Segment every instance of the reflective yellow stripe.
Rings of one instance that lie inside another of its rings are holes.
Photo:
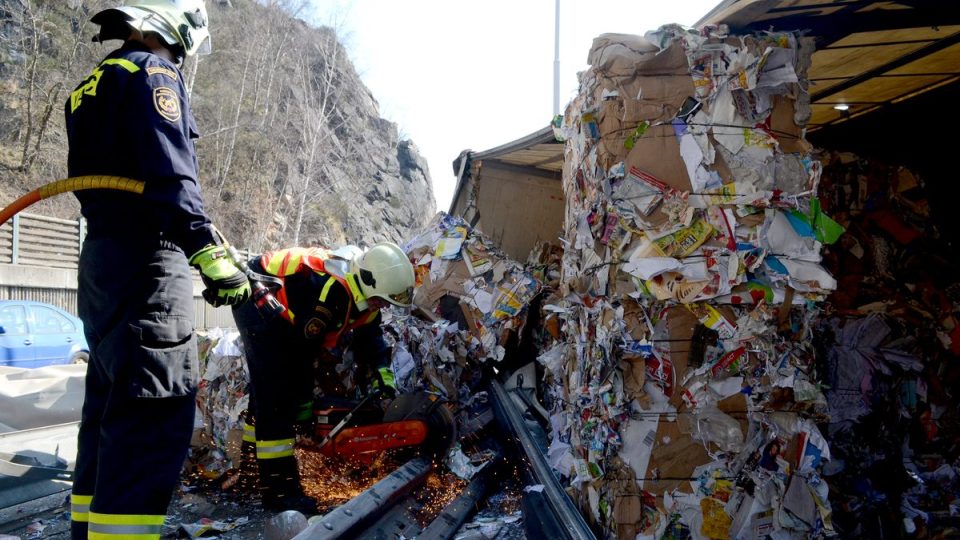
[[[242,440],[246,442],[256,442],[255,435],[255,427],[256,426],[244,423],[243,428],[243,433]]]
[[[120,539],[131,540],[158,540],[161,536],[162,526],[144,525],[96,525],[91,523],[88,527],[87,538],[90,540],[116,540]]]
[[[88,528],[88,539],[114,540],[119,538],[130,539],[141,539],[146,540],[159,539],[161,534],[165,516],[159,515],[113,514],[90,512],[90,516]]]
[[[378,371],[383,382],[385,386],[396,389],[395,377],[393,371],[388,367],[381,367]]]
[[[299,249],[291,252],[288,256],[283,259],[280,271],[281,271],[281,275],[285,276],[294,273],[299,266],[302,258],[302,254]]]
[[[257,446],[269,446],[288,445],[292,447],[295,441],[295,438],[287,438],[289,439],[273,440],[261,440],[256,442]]]
[[[84,84],[75,89],[71,94],[70,100],[72,114],[80,106],[84,95],[95,96],[98,84],[100,79],[104,73],[103,66],[108,65],[116,65],[125,69],[131,73],[135,73],[140,70],[139,66],[128,60],[118,58],[105,60],[95,68],[94,68]]]
[[[261,262],[265,270],[270,274],[277,276],[286,276],[295,272],[301,263],[302,258],[307,250],[303,248],[289,248],[270,253],[265,263]]]
[[[357,281],[354,274],[348,273],[344,278],[349,288],[354,300],[355,305],[366,301],[366,298],[361,291],[358,286]]]
[[[329,291],[334,283],[336,283],[336,280],[328,276],[328,281],[324,286],[321,292],[319,297],[319,301],[325,302],[328,295]]]
[[[137,73],[141,68],[134,63],[128,60],[119,58],[105,59],[100,65],[117,65],[125,69],[131,73]]]
[[[294,454],[294,445],[295,439],[289,439],[266,441],[256,441],[256,453],[258,459],[270,459],[293,456]]]
[[[262,452],[258,449],[257,455],[257,459],[275,459],[279,458],[290,457],[294,455],[293,449],[291,449],[287,451],[273,452]]]
[[[166,516],[164,515],[111,514],[91,512],[91,523],[95,523],[107,525],[162,525]]]
[[[71,502],[71,520],[78,522],[89,522],[89,507],[92,501],[92,495],[83,495],[71,494],[70,500]]]

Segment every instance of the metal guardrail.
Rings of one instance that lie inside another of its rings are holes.
[[[0,263],[56,268],[77,269],[83,242],[86,235],[86,220],[82,217],[76,220],[70,220],[28,213],[19,213],[8,222],[0,225]],[[249,249],[237,249],[242,258],[250,258],[253,254]]]
[[[517,445],[522,452],[529,473],[537,483],[543,486],[542,494],[532,492],[525,495],[524,508],[530,508],[531,512],[524,512],[528,535],[537,538],[549,538],[553,540],[596,540],[596,537],[572,501],[563,489],[547,461],[531,436],[519,411],[508,393],[500,383],[492,380],[490,387],[493,406],[498,420],[502,427],[515,438]],[[536,534],[532,534],[531,528],[533,515],[537,517]]]
[[[77,313],[76,274],[83,242],[86,235],[86,219],[69,220],[28,213],[21,213],[0,226],[0,299],[40,301],[54,305],[73,313]],[[196,328],[235,327],[230,308],[212,308],[197,294],[195,298]],[[248,259],[255,254],[246,248],[237,250],[241,258]],[[30,275],[29,283],[23,282],[24,270]],[[194,278],[198,285],[195,289],[199,290],[199,275],[194,270]],[[36,272],[32,268],[51,269]],[[8,273],[12,269],[20,271]]]
[[[344,540],[356,538],[364,527],[384,513],[396,502],[423,483],[432,469],[432,463],[425,458],[416,458],[408,462],[364,492],[325,515],[296,536],[293,540]]]
[[[69,220],[27,213],[21,213],[16,215],[8,222],[0,226],[0,263],[18,264],[57,268],[77,268],[82,243],[86,233],[85,219]]]

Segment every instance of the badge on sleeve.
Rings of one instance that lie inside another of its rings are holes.
[[[326,327],[325,323],[318,318],[312,318],[305,324],[304,330],[305,338],[310,339],[314,339],[322,335]]]
[[[167,87],[158,87],[154,89],[154,104],[158,113],[166,119],[172,122],[178,122],[181,117],[181,112],[179,96],[175,91]]]
[[[159,66],[153,66],[145,68],[148,75],[160,74],[168,77],[177,82],[178,77],[177,73],[170,69],[165,67]]]

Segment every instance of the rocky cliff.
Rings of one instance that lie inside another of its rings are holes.
[[[214,52],[208,56],[188,59],[183,69],[202,136],[197,143],[206,206],[217,224],[236,244],[256,251],[296,244],[372,243],[384,239],[399,241],[424,224],[436,211],[428,167],[413,141],[401,139],[395,124],[381,117],[376,99],[362,83],[334,29],[309,25],[295,17],[287,2],[207,1]],[[8,178],[0,190],[0,203],[66,174],[66,147],[61,106],[71,90],[118,42],[90,43],[97,29],[88,21],[95,12],[118,2],[105,0],[24,3],[14,0],[0,0],[0,89],[0,167]],[[30,210],[65,217],[76,217],[79,209],[69,196]]]

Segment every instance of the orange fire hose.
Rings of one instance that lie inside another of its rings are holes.
[[[90,189],[112,189],[142,194],[144,190],[144,182],[127,178],[115,176],[93,175],[74,177],[53,181],[22,196],[7,206],[0,210],[0,225],[4,224],[15,215],[26,208],[39,201],[62,193]]]
[[[8,220],[24,209],[39,201],[62,193],[90,189],[114,189],[139,194],[143,193],[145,185],[143,181],[117,176],[93,175],[62,179],[47,184],[22,196],[7,206],[0,210],[0,226],[4,225]],[[250,279],[253,290],[253,300],[261,311],[271,318],[280,314],[287,309],[273,297],[268,287],[263,284],[262,280],[273,282],[268,277],[256,274],[245,264],[240,264],[240,259],[235,249],[221,237],[222,245],[227,249],[229,257]]]

